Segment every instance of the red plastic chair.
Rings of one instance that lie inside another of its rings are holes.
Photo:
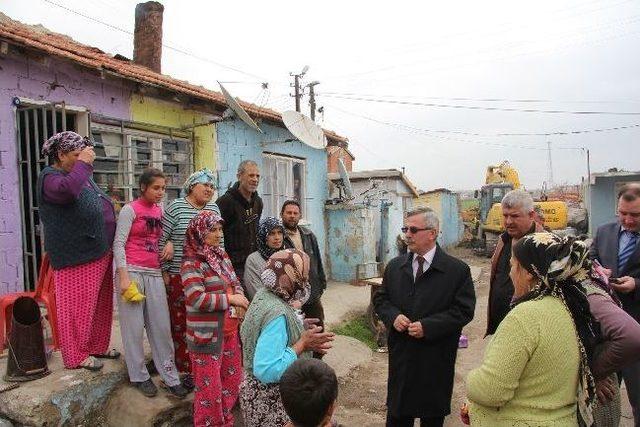
[[[55,299],[54,277],[53,270],[50,265],[49,256],[45,253],[41,262],[37,286],[35,292],[22,292],[4,295],[0,296],[0,352],[4,351],[6,344],[6,340],[10,332],[13,307],[14,302],[20,297],[27,296],[35,299],[38,304],[44,305],[47,311],[47,317],[51,330],[54,350],[59,348],[59,340],[57,328],[57,323]]]

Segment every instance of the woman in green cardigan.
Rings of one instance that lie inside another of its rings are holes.
[[[577,426],[579,417],[588,426],[592,424],[592,409],[595,398],[595,382],[589,366],[598,329],[590,312],[584,285],[588,278],[587,271],[582,267],[589,250],[584,243],[570,238],[561,238],[550,233],[535,233],[520,239],[513,247],[510,274],[515,287],[513,308],[500,325],[486,349],[483,364],[467,376],[467,393],[471,425],[496,427],[519,425],[552,426]]]

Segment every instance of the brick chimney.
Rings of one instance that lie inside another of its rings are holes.
[[[162,27],[164,6],[158,2],[154,1],[147,1],[149,2],[137,4],[135,11],[135,21],[134,44],[133,62],[146,67],[158,73],[161,73],[162,33]]]

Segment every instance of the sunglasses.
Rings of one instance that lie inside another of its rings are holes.
[[[406,226],[401,228],[401,231],[404,233],[410,232],[411,234],[415,234],[421,231],[432,230],[432,228],[419,228],[414,226],[406,227]]]

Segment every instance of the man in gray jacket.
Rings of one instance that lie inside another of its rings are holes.
[[[326,279],[323,267],[321,256],[316,237],[311,230],[305,227],[298,225],[301,218],[301,208],[299,202],[293,200],[289,200],[283,203],[281,210],[281,216],[285,231],[284,244],[285,248],[293,248],[304,251],[310,258],[310,268],[309,279],[311,286],[311,295],[308,301],[303,305],[302,310],[305,314],[307,318],[316,318],[320,320],[319,326],[324,326],[324,313],[321,301],[322,294],[326,288]],[[321,358],[321,355],[314,353],[314,357]]]

